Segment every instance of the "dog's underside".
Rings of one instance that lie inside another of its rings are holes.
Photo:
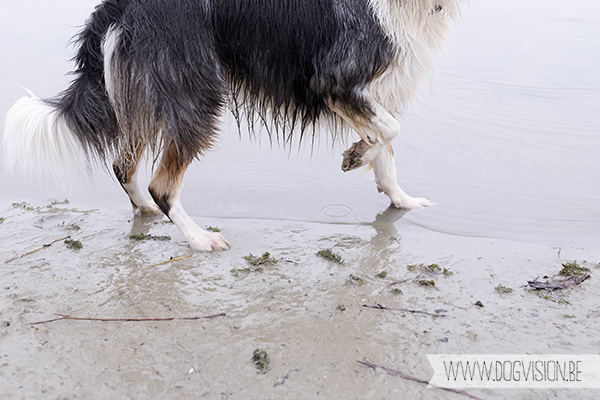
[[[251,130],[258,119],[272,128],[269,133],[289,142],[294,134],[301,138],[328,126],[334,135],[350,128],[361,138],[343,154],[342,170],[347,171],[372,164],[378,190],[387,194],[395,207],[411,209],[429,206],[427,199],[410,197],[398,186],[391,142],[400,130],[395,115],[414,99],[418,85],[430,75],[437,49],[443,46],[450,21],[459,13],[459,0],[108,0],[96,8],[78,38],[77,69],[71,86],[55,98],[44,100],[31,96],[19,100],[8,113],[4,138],[5,155],[8,163],[51,168],[84,152],[89,158],[111,163],[117,178],[126,191],[137,214],[157,214],[162,210],[177,226],[194,250],[228,249],[229,244],[220,234],[204,231],[187,215],[180,202],[181,183],[188,165],[212,146],[224,108],[229,107],[239,124],[243,119]],[[138,162],[147,151],[158,161],[148,190],[154,202],[147,200],[135,179]]]

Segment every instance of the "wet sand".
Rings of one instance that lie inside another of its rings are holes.
[[[0,199],[0,391],[0,398],[96,398],[319,399],[465,398],[362,367],[356,361],[365,359],[427,380],[433,375],[426,354],[477,353],[587,354],[599,352],[600,192],[597,153],[600,136],[600,79],[595,72],[600,58],[600,20],[589,11],[600,8],[594,2],[581,0],[562,6],[560,2],[473,4],[467,11],[434,87],[403,120],[403,136],[395,141],[400,183],[410,194],[428,197],[437,204],[427,210],[407,212],[389,209],[387,199],[376,191],[371,174],[340,172],[341,149],[332,150],[326,140],[298,152],[271,147],[266,136],[250,141],[226,123],[217,148],[192,166],[185,179],[183,203],[202,226],[218,227],[233,246],[227,253],[195,254],[190,258],[159,265],[163,261],[192,254],[180,233],[163,218],[134,218],[119,185],[102,171],[68,185],[24,183],[21,176],[2,176]],[[6,56],[0,66],[0,110],[3,114],[21,94],[18,83],[45,97],[65,89],[71,49],[64,45],[93,8],[95,1],[65,1],[68,12],[54,10],[49,4],[1,6],[1,50]],[[591,269],[592,280],[546,299],[525,288],[529,279],[557,274],[563,263],[576,260]],[[599,398],[599,390],[485,390],[468,390],[482,398]],[[97,318],[181,318],[227,314],[223,317],[193,321],[136,322],[60,321],[35,326],[30,323],[55,318],[54,313]],[[430,276],[436,287],[396,281],[416,278],[408,266],[424,263],[448,268],[453,274]],[[239,270],[249,267],[243,256],[269,251],[278,264],[250,273]],[[259,375],[250,358],[257,347],[270,354],[270,372]],[[11,262],[6,261],[69,235],[84,245],[76,251],[59,242]],[[375,305],[445,314],[447,318],[362,307]],[[320,258],[315,252],[330,247],[345,260],[340,265]],[[134,241],[131,234],[170,236],[170,240]],[[502,295],[494,289],[501,284],[514,290]],[[49,204],[67,198],[68,204]]]

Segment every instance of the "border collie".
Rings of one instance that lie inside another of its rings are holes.
[[[391,142],[401,129],[395,116],[414,99],[418,86],[430,77],[438,49],[443,47],[451,22],[460,13],[461,0],[105,0],[97,7],[78,36],[75,77],[70,87],[53,99],[39,99],[31,94],[17,101],[7,114],[3,143],[8,167],[36,168],[57,171],[84,157],[113,167],[114,173],[129,197],[136,214],[156,214],[162,211],[175,223],[194,250],[226,250],[230,245],[220,234],[204,231],[187,215],[180,202],[181,183],[188,165],[211,147],[217,134],[219,120],[226,107],[252,130],[256,120],[269,125],[288,142],[294,133],[301,136],[328,126],[334,135],[351,129],[361,138],[343,153],[342,170],[349,171],[365,165],[373,169],[378,190],[385,193],[397,208],[415,209],[429,206],[429,200],[410,197],[398,186]],[[154,202],[147,200],[136,180],[136,167],[145,152],[155,159],[154,175],[148,188]]]

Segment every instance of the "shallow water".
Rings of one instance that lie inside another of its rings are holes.
[[[208,398],[335,398],[396,398],[399,392],[413,398],[439,398],[446,395],[357,367],[354,362],[365,357],[425,378],[430,376],[426,353],[598,353],[600,342],[588,333],[600,330],[599,286],[594,278],[567,294],[568,306],[539,298],[522,287],[528,279],[555,273],[564,260],[587,259],[594,275],[600,271],[600,162],[600,73],[600,4],[590,0],[509,2],[475,2],[467,9],[432,87],[402,119],[403,132],[394,142],[400,185],[411,195],[427,197],[437,204],[425,210],[406,212],[388,209],[388,199],[376,191],[371,173],[340,171],[342,147],[333,148],[325,138],[298,151],[272,146],[265,135],[251,141],[228,121],[214,150],[192,165],[184,181],[183,204],[202,226],[219,226],[233,246],[229,253],[197,254],[179,263],[153,266],[171,257],[190,254],[186,243],[173,226],[160,220],[132,219],[128,199],[111,176],[97,170],[92,184],[86,179],[69,184],[25,182],[19,175],[1,175],[0,214],[0,320],[11,324],[0,329],[0,397],[13,398],[95,396],[180,398],[193,393]],[[96,0],[61,0],[61,6],[38,0],[0,5],[0,115],[22,94],[21,84],[41,96],[51,96],[66,88],[72,50],[66,43],[96,4]],[[34,330],[27,324],[58,312],[96,316],[188,316],[227,312],[227,319],[191,324],[116,326],[61,322]],[[404,285],[402,297],[391,296],[388,284],[394,279],[410,278],[405,265],[425,262],[449,266],[456,274],[437,280],[438,290]],[[267,250],[284,262],[277,269],[239,277],[229,271],[244,266],[242,256]],[[446,309],[452,317],[441,321],[404,315],[365,312],[360,306],[366,303],[425,310]],[[70,233],[85,244],[81,252],[71,253],[59,244],[9,264],[3,262]],[[248,361],[256,346],[266,346],[274,361],[272,374],[258,377]],[[331,246],[347,260],[339,267],[314,257],[315,251]],[[127,236],[139,232],[173,236],[168,242],[132,242]],[[350,273],[365,278],[366,285],[356,288],[344,284]],[[500,283],[515,288],[514,295],[499,296],[493,288]],[[484,391],[480,395],[507,399],[515,393]],[[34,210],[11,207],[12,202],[29,201]],[[68,198],[71,204],[45,207],[51,200]],[[597,398],[597,392],[579,391],[574,398]],[[382,269],[391,273],[388,280],[373,278]],[[539,398],[539,392],[523,391],[522,398]],[[342,302],[349,308],[345,314],[334,310]],[[484,309],[472,308],[477,299],[487,304]]]
[[[600,143],[600,73],[600,20],[589,11],[599,7],[590,1],[580,1],[581,7],[558,8],[555,3],[529,9],[509,3],[502,5],[473,4],[456,33],[450,56],[446,58],[431,91],[403,119],[403,133],[394,141],[400,183],[409,193],[430,198],[437,205],[421,212],[411,212],[401,221],[448,234],[501,238],[563,246],[572,245],[591,246],[600,238],[600,164],[596,161]],[[310,145],[289,151],[270,144],[266,135],[252,142],[243,133],[241,139],[232,123],[225,123],[218,147],[190,168],[185,180],[184,203],[195,216],[348,223],[368,222],[387,205],[387,198],[375,192],[371,173],[361,176],[359,172],[344,174],[340,169],[342,147],[331,148],[323,139],[311,150]],[[18,83],[45,97],[61,90],[68,79],[61,76],[71,68],[67,60],[72,49],[64,46],[71,34],[95,2],[80,2],[60,19],[39,19],[16,6],[13,11],[28,15],[26,26],[6,11],[3,22],[7,32],[20,32],[16,39],[2,41],[3,51],[11,61],[0,66],[3,111],[19,96]],[[97,207],[120,208],[129,206],[117,186],[102,172],[91,189],[85,181],[66,193],[62,187],[50,187],[51,198],[68,196]],[[31,192],[21,188],[21,178],[4,176],[5,202],[12,202]],[[41,38],[34,32],[53,32]]]

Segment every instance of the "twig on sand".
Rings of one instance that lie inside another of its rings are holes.
[[[159,318],[102,318],[80,317],[75,317],[63,314],[53,314],[59,317],[54,319],[30,323],[30,325],[36,325],[50,323],[65,320],[83,321],[100,322],[157,322],[180,321],[193,321],[205,319],[213,319],[226,316],[225,312],[218,314],[206,316],[192,317],[181,317]]]
[[[418,277],[416,275],[415,277],[399,280],[394,281],[388,284],[388,286],[392,286],[409,282],[414,280]]]
[[[181,257],[175,258],[171,258],[168,260],[155,264],[151,265],[151,267],[154,267],[177,261],[183,260],[189,258],[190,258],[194,255],[192,254],[191,254],[188,256]]]
[[[356,361],[362,365],[371,368],[375,370],[378,368],[380,369],[389,375],[416,382],[429,385],[429,381],[415,377],[400,371],[384,367],[385,366],[379,366],[373,363],[366,361]],[[480,398],[470,394],[464,391],[450,388],[442,387],[436,387],[440,389],[468,397],[472,399],[481,400]]]
[[[50,246],[58,242],[64,241],[71,238],[71,236],[66,236],[66,237],[59,239],[55,240],[49,244],[45,244],[38,248],[32,251],[23,254],[19,256],[13,257],[13,258],[6,261],[5,262],[6,264],[32,254]]]
[[[576,275],[569,277],[565,279],[556,279],[551,281],[545,282],[538,281],[537,278],[533,281],[528,281],[529,286],[535,290],[544,290],[551,291],[556,290],[567,289],[580,284],[592,276],[588,274],[583,275]]]
[[[447,317],[447,315],[434,313],[430,313],[425,311],[414,310],[398,308],[392,308],[384,306],[380,304],[378,304],[374,306],[364,305],[361,307],[368,308],[382,310],[398,311],[410,313],[427,315],[435,317]]]

